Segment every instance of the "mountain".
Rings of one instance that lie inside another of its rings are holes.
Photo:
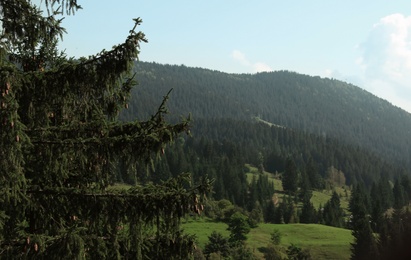
[[[173,65],[163,65],[155,63],[137,62],[134,69],[139,84],[135,89],[130,100],[129,109],[122,112],[121,119],[130,120],[147,117],[155,112],[163,97],[172,88],[168,103],[168,107],[171,113],[171,120],[175,120],[181,115],[191,114],[194,120],[194,126],[201,120],[229,119],[255,123],[257,119],[284,128],[326,138],[336,139],[348,145],[369,151],[394,164],[411,169],[411,153],[410,149],[411,141],[411,114],[385,101],[358,87],[338,80],[304,75],[293,72],[285,71],[266,72],[255,74],[231,74],[205,69]]]

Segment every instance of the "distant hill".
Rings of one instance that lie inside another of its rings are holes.
[[[138,87],[134,90],[128,109],[123,112],[122,119],[127,120],[147,117],[153,113],[166,93],[173,88],[168,104],[173,119],[191,113],[194,119],[194,126],[196,121],[211,119],[231,119],[252,122],[256,122],[256,118],[277,127],[279,126],[319,136],[326,139],[330,138],[337,139],[351,146],[366,149],[393,163],[411,168],[411,114],[404,111],[360,88],[344,82],[332,79],[309,76],[287,71],[268,72],[255,74],[231,74],[204,69],[173,65],[163,65],[155,63],[137,62],[135,66],[136,78],[139,83]]]

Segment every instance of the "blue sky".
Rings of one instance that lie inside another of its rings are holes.
[[[85,8],[77,12],[75,16],[65,18],[63,25],[69,31],[60,47],[70,56],[86,56],[97,53],[103,49],[108,49],[124,40],[133,25],[132,18],[139,17],[143,18],[143,23],[139,29],[145,33],[150,42],[141,46],[140,60],[207,68],[232,73],[252,73],[275,70],[288,70],[311,75],[334,78],[352,83],[411,112],[411,1],[407,0],[382,1],[378,0],[345,1],[321,0],[254,1],[230,0],[187,1],[179,0],[170,1],[106,0],[93,1],[89,0],[77,0]]]

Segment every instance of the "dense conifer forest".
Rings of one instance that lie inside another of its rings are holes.
[[[141,42],[146,42],[145,34],[137,30],[142,21],[138,17],[124,42],[87,58],[72,59],[59,52],[57,47],[64,29],[54,15],[68,16],[81,9],[76,0],[47,0],[43,2],[47,15],[28,0],[5,0],[0,2],[2,21],[0,48],[0,259],[194,259],[255,259],[256,255],[246,242],[250,231],[262,224],[316,224],[351,230],[353,241],[350,247],[352,259],[409,259],[411,255],[407,242],[411,240],[411,115],[355,86],[341,81],[283,71],[249,74],[230,74],[204,69],[137,61]],[[281,233],[275,229],[268,244],[258,248],[266,259],[311,259],[310,250],[293,244],[280,247]],[[212,222],[225,223],[228,237],[214,231],[203,248],[197,247],[198,237],[184,232],[181,220],[200,218]],[[327,195],[319,206],[313,203],[314,193]]]
[[[138,62],[135,66],[139,84],[132,94],[142,99],[130,99],[129,109],[123,111],[121,118],[126,121],[138,117],[148,117],[156,108],[156,101],[173,88],[168,105],[171,120],[176,120],[182,115],[192,114],[193,138],[205,137],[212,140],[220,141],[224,140],[238,144],[257,154],[261,151],[265,158],[275,150],[284,157],[288,153],[299,157],[298,161],[306,161],[308,157],[313,157],[323,170],[332,165],[346,173],[349,184],[359,178],[370,184],[370,180],[377,178],[383,174],[394,177],[398,172],[411,170],[410,158],[411,130],[411,115],[383,100],[355,86],[336,80],[309,76],[287,71],[253,74],[230,74],[198,68],[142,62]],[[265,126],[257,122],[267,122]]]
[[[170,120],[177,120],[180,115],[191,114],[191,136],[179,138],[174,144],[165,150],[165,157],[156,161],[151,173],[132,179],[119,172],[118,180],[132,183],[161,182],[182,172],[191,172],[194,181],[206,176],[215,180],[204,215],[227,223],[234,212],[240,212],[247,216],[251,227],[263,221],[267,223],[315,223],[352,229],[355,242],[352,246],[352,259],[374,257],[383,259],[391,257],[396,238],[410,236],[409,225],[398,218],[409,219],[409,212],[404,210],[411,198],[409,148],[411,115],[355,86],[336,80],[308,76],[286,71],[240,75],[189,67],[140,62],[134,67],[139,79],[139,84],[132,95],[144,96],[144,102],[136,102],[131,98],[129,108],[121,113],[121,118],[126,121],[138,117],[147,117],[155,107],[153,102],[172,89],[168,106]],[[310,199],[314,190],[334,190],[329,201],[318,208],[314,207]],[[336,186],[352,192],[348,212],[342,211],[340,199],[344,194],[335,192]],[[283,191],[276,190],[264,172],[282,181]],[[254,165],[260,173],[247,180],[246,164]],[[398,256],[408,254],[406,247],[398,246]],[[395,225],[405,225],[401,232],[395,234]],[[376,239],[371,233],[379,233],[381,239]],[[223,201],[232,204],[234,208],[227,207]]]

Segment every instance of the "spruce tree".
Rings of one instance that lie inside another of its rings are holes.
[[[228,257],[230,249],[229,242],[227,238],[226,238],[220,233],[216,231],[213,231],[209,237],[208,235],[208,241],[206,245],[205,244],[204,254],[208,257],[213,253],[217,253],[223,257]]]
[[[179,226],[180,218],[190,211],[200,212],[202,208],[199,201],[200,195],[207,191],[210,183],[205,180],[197,186],[191,186],[189,176],[183,175],[158,185],[136,186],[126,189],[116,189],[111,186],[117,175],[119,161],[127,171],[134,172],[129,166],[151,163],[155,155],[161,156],[166,146],[181,133],[189,131],[189,123],[187,119],[173,125],[165,120],[167,95],[149,120],[122,123],[117,120],[118,112],[127,105],[131,90],[135,83],[131,71],[139,53],[139,44],[146,41],[144,34],[135,30],[142,20],[134,19],[135,24],[125,42],[87,58],[68,58],[57,50],[57,44],[65,30],[59,17],[72,14],[80,8],[76,0],[45,0],[46,15],[29,0],[1,0],[0,5],[2,26],[0,45],[0,211],[0,258],[73,259],[95,258],[100,259],[143,259],[149,256],[158,259],[187,258],[193,251],[195,238],[183,234]]]
[[[313,204],[310,200],[310,198],[309,196],[305,196],[303,199],[303,204],[300,216],[300,223],[316,223],[317,217],[317,212]]]
[[[408,204],[408,201],[406,201],[406,194],[404,190],[404,188],[400,180],[397,178],[395,181],[393,189],[394,199],[394,208],[396,209],[400,209],[407,204]]]
[[[276,210],[275,205],[272,199],[267,203],[264,214],[265,217],[264,218],[265,222],[270,223],[280,223],[280,221],[278,222],[276,222]]]
[[[371,206],[371,210],[370,212],[372,228],[374,232],[378,232],[381,230],[383,223],[384,217],[383,200],[385,200],[381,197],[382,195],[383,194],[379,193],[379,189],[376,183],[373,183],[372,187],[371,188],[370,194],[372,194]]]
[[[243,243],[247,238],[246,234],[247,235],[250,231],[250,227],[248,223],[247,218],[246,216],[239,212],[236,212],[231,216],[229,221],[227,230],[231,231],[230,232],[230,236],[229,241],[232,245],[237,245]]]
[[[363,187],[358,184],[354,189],[351,195],[351,198],[349,203],[349,207],[352,214],[351,219],[351,224],[352,232],[354,239],[354,243],[351,244],[351,253],[352,251],[351,259],[377,259],[378,255],[378,251],[376,242],[371,228],[367,205],[367,197]]]
[[[333,192],[331,199],[325,204],[323,212],[323,218],[326,225],[334,226],[337,227],[343,227],[344,225],[344,213],[342,208],[341,208],[339,195],[334,191]]]
[[[298,176],[298,172],[297,167],[293,159],[289,157],[290,158],[287,158],[285,166],[285,170],[282,177],[282,182],[283,188],[286,193],[295,195],[298,189],[298,182],[299,184]]]

